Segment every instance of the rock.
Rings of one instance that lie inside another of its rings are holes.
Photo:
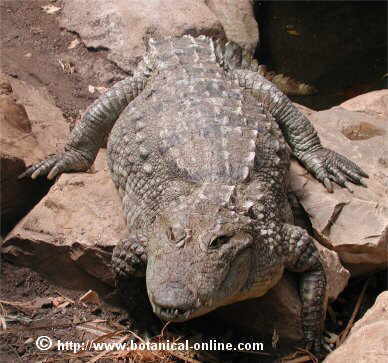
[[[4,236],[21,217],[25,215],[41,198],[45,194],[52,183],[46,180],[18,180],[17,176],[25,170],[26,166],[41,160],[47,155],[55,152],[61,149],[67,136],[67,127],[60,111],[53,105],[53,101],[43,89],[36,89],[19,80],[8,78],[4,75],[0,75],[0,112],[1,138],[0,154],[2,167],[1,182],[2,206],[1,210],[2,226],[1,232]]]
[[[226,0],[208,0],[206,4],[216,16],[221,23],[226,34],[227,39],[235,42],[252,53],[254,53],[259,41],[259,34],[258,25],[255,19],[253,11],[252,2],[246,0],[233,2]]]
[[[360,320],[355,323],[344,343],[327,357],[323,363],[351,363],[355,362],[360,363],[380,363],[387,362],[388,352],[388,292],[382,292],[377,298],[375,303],[365,314]]]
[[[328,110],[311,113],[309,117],[318,131],[324,145],[344,155],[356,163],[369,174],[370,178],[366,180],[368,188],[357,186],[351,186],[354,190],[353,194],[343,188],[336,186],[332,194],[328,193],[323,186],[307,173],[305,169],[298,163],[294,161],[291,168],[291,189],[296,195],[310,219],[314,231],[318,240],[325,245],[338,253],[342,261],[352,274],[358,274],[372,271],[382,268],[387,265],[388,259],[388,147],[386,140],[388,133],[388,125],[385,118],[378,115],[361,112],[349,111],[339,106]]]
[[[384,89],[383,90],[373,91],[353,98],[344,102],[340,106],[350,111],[356,111],[365,112],[371,114],[376,114],[383,117],[388,118],[388,90]]]
[[[109,50],[107,57],[125,71],[132,71],[145,52],[145,40],[151,37],[168,36],[179,36],[183,34],[199,35],[203,34],[230,39],[253,52],[257,46],[259,34],[258,26],[254,17],[251,1],[247,0],[240,1],[236,3],[224,0],[195,1],[183,0],[178,2],[170,0],[147,2],[136,0],[131,1],[130,6],[126,0],[86,0],[81,3],[75,0],[65,0],[61,21],[62,26],[71,31],[77,32],[86,46],[92,48]]]
[[[112,181],[106,168],[105,157],[105,150],[101,150],[94,166],[94,173],[81,173],[65,174],[60,177],[50,191],[25,218],[20,221],[7,237],[3,245],[3,253],[5,257],[18,265],[29,267],[65,287],[86,290],[92,289],[97,291],[101,286],[114,285],[113,275],[110,269],[110,258],[113,247],[120,239],[125,238],[127,233],[124,220],[121,213],[121,206]]]
[[[152,37],[188,34],[196,35],[203,34],[225,37],[221,23],[214,14],[206,5],[205,0],[199,1],[182,0],[178,1],[171,0],[153,1],[132,0],[130,3],[125,0],[87,0],[80,2],[76,0],[66,0],[62,11],[61,22],[62,26],[71,31],[77,32],[87,47],[98,49],[105,49],[109,50],[107,57],[125,71],[132,71],[145,52],[145,39]]]
[[[1,138],[1,144],[0,149],[2,153],[6,153],[11,156],[12,155],[29,163],[30,163],[34,160],[38,160],[44,156],[40,149],[36,139],[31,130],[31,124],[24,106],[17,102],[17,98],[12,93],[12,89],[10,83],[7,83],[11,90],[8,94],[4,94],[0,95],[0,106]]]
[[[54,101],[45,88],[36,88],[22,81],[10,78],[10,82],[13,92],[19,103],[23,105],[29,120],[31,127],[31,132],[34,136],[41,152],[43,153],[43,157],[63,150],[64,145],[67,139],[69,133],[69,129],[60,109],[56,107]]]

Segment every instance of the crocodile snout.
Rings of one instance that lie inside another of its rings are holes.
[[[159,316],[163,320],[176,322],[188,320],[195,307],[194,304],[194,297],[191,291],[181,284],[175,283],[165,283],[167,284],[162,284],[154,291],[150,295],[150,300],[155,314]]]

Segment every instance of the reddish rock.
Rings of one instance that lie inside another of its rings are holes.
[[[61,149],[67,136],[67,126],[60,111],[53,105],[53,101],[43,89],[36,89],[21,81],[10,78],[0,74],[0,115],[1,139],[0,154],[2,168],[1,179],[2,209],[1,209],[2,227],[1,231],[2,235],[6,234],[18,220],[36,204],[48,190],[52,183],[42,179],[34,181],[30,179],[18,180],[17,176],[25,170],[26,166],[39,161],[47,155],[55,152]]]
[[[371,114],[376,114],[379,116],[387,118],[388,116],[388,90],[384,89],[367,93],[353,98],[344,102],[340,106],[350,111],[354,111],[363,112]]]
[[[244,48],[253,53],[255,50],[259,41],[259,34],[258,25],[255,19],[253,11],[252,2],[248,0],[233,1],[223,0],[210,0],[206,1],[207,5],[221,23],[226,34],[227,39],[235,42]]]
[[[39,150],[43,153],[43,157],[62,150],[69,134],[69,128],[60,109],[56,107],[54,101],[45,88],[36,88],[22,81],[10,78],[10,83],[12,87],[14,96],[16,97],[19,104],[22,104],[28,117],[32,134],[36,140]]]
[[[95,289],[96,284],[105,284],[113,286],[113,275],[110,269],[110,258],[113,247],[122,238],[126,237],[126,228],[121,212],[121,206],[112,181],[105,165],[105,151],[101,150],[99,154],[92,173],[81,173],[65,174],[60,177],[50,191],[35,207],[27,216],[23,218],[7,237],[3,245],[4,256],[16,264],[29,267],[41,273],[50,279],[64,286],[80,289]]]
[[[388,359],[388,292],[382,292],[377,298],[375,303],[365,314],[360,320],[355,323],[344,343],[327,357],[323,363],[385,363]]]

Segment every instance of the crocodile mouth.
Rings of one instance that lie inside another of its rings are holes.
[[[162,320],[176,322],[182,322],[186,321],[190,319],[192,314],[195,310],[196,309],[186,309],[170,307],[163,307],[156,304],[152,304],[152,306],[154,313],[162,319]]]

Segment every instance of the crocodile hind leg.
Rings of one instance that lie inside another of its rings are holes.
[[[323,353],[323,346],[322,335],[325,316],[325,307],[326,279],[323,267],[319,257],[319,253],[311,237],[301,228],[293,225],[285,224],[283,227],[287,253],[286,268],[291,271],[298,272],[302,274],[300,281],[300,294],[302,302],[302,322],[306,345],[306,348],[313,351],[319,355]]]
[[[127,239],[121,241],[115,246],[112,257],[112,267],[116,274],[116,285],[119,291],[122,301],[125,306],[129,316],[128,317],[131,322],[131,330],[144,337],[144,338],[154,336],[159,330],[160,322],[153,313],[148,297],[145,278],[147,259],[147,255],[144,245],[137,240],[135,236],[131,236]]]

